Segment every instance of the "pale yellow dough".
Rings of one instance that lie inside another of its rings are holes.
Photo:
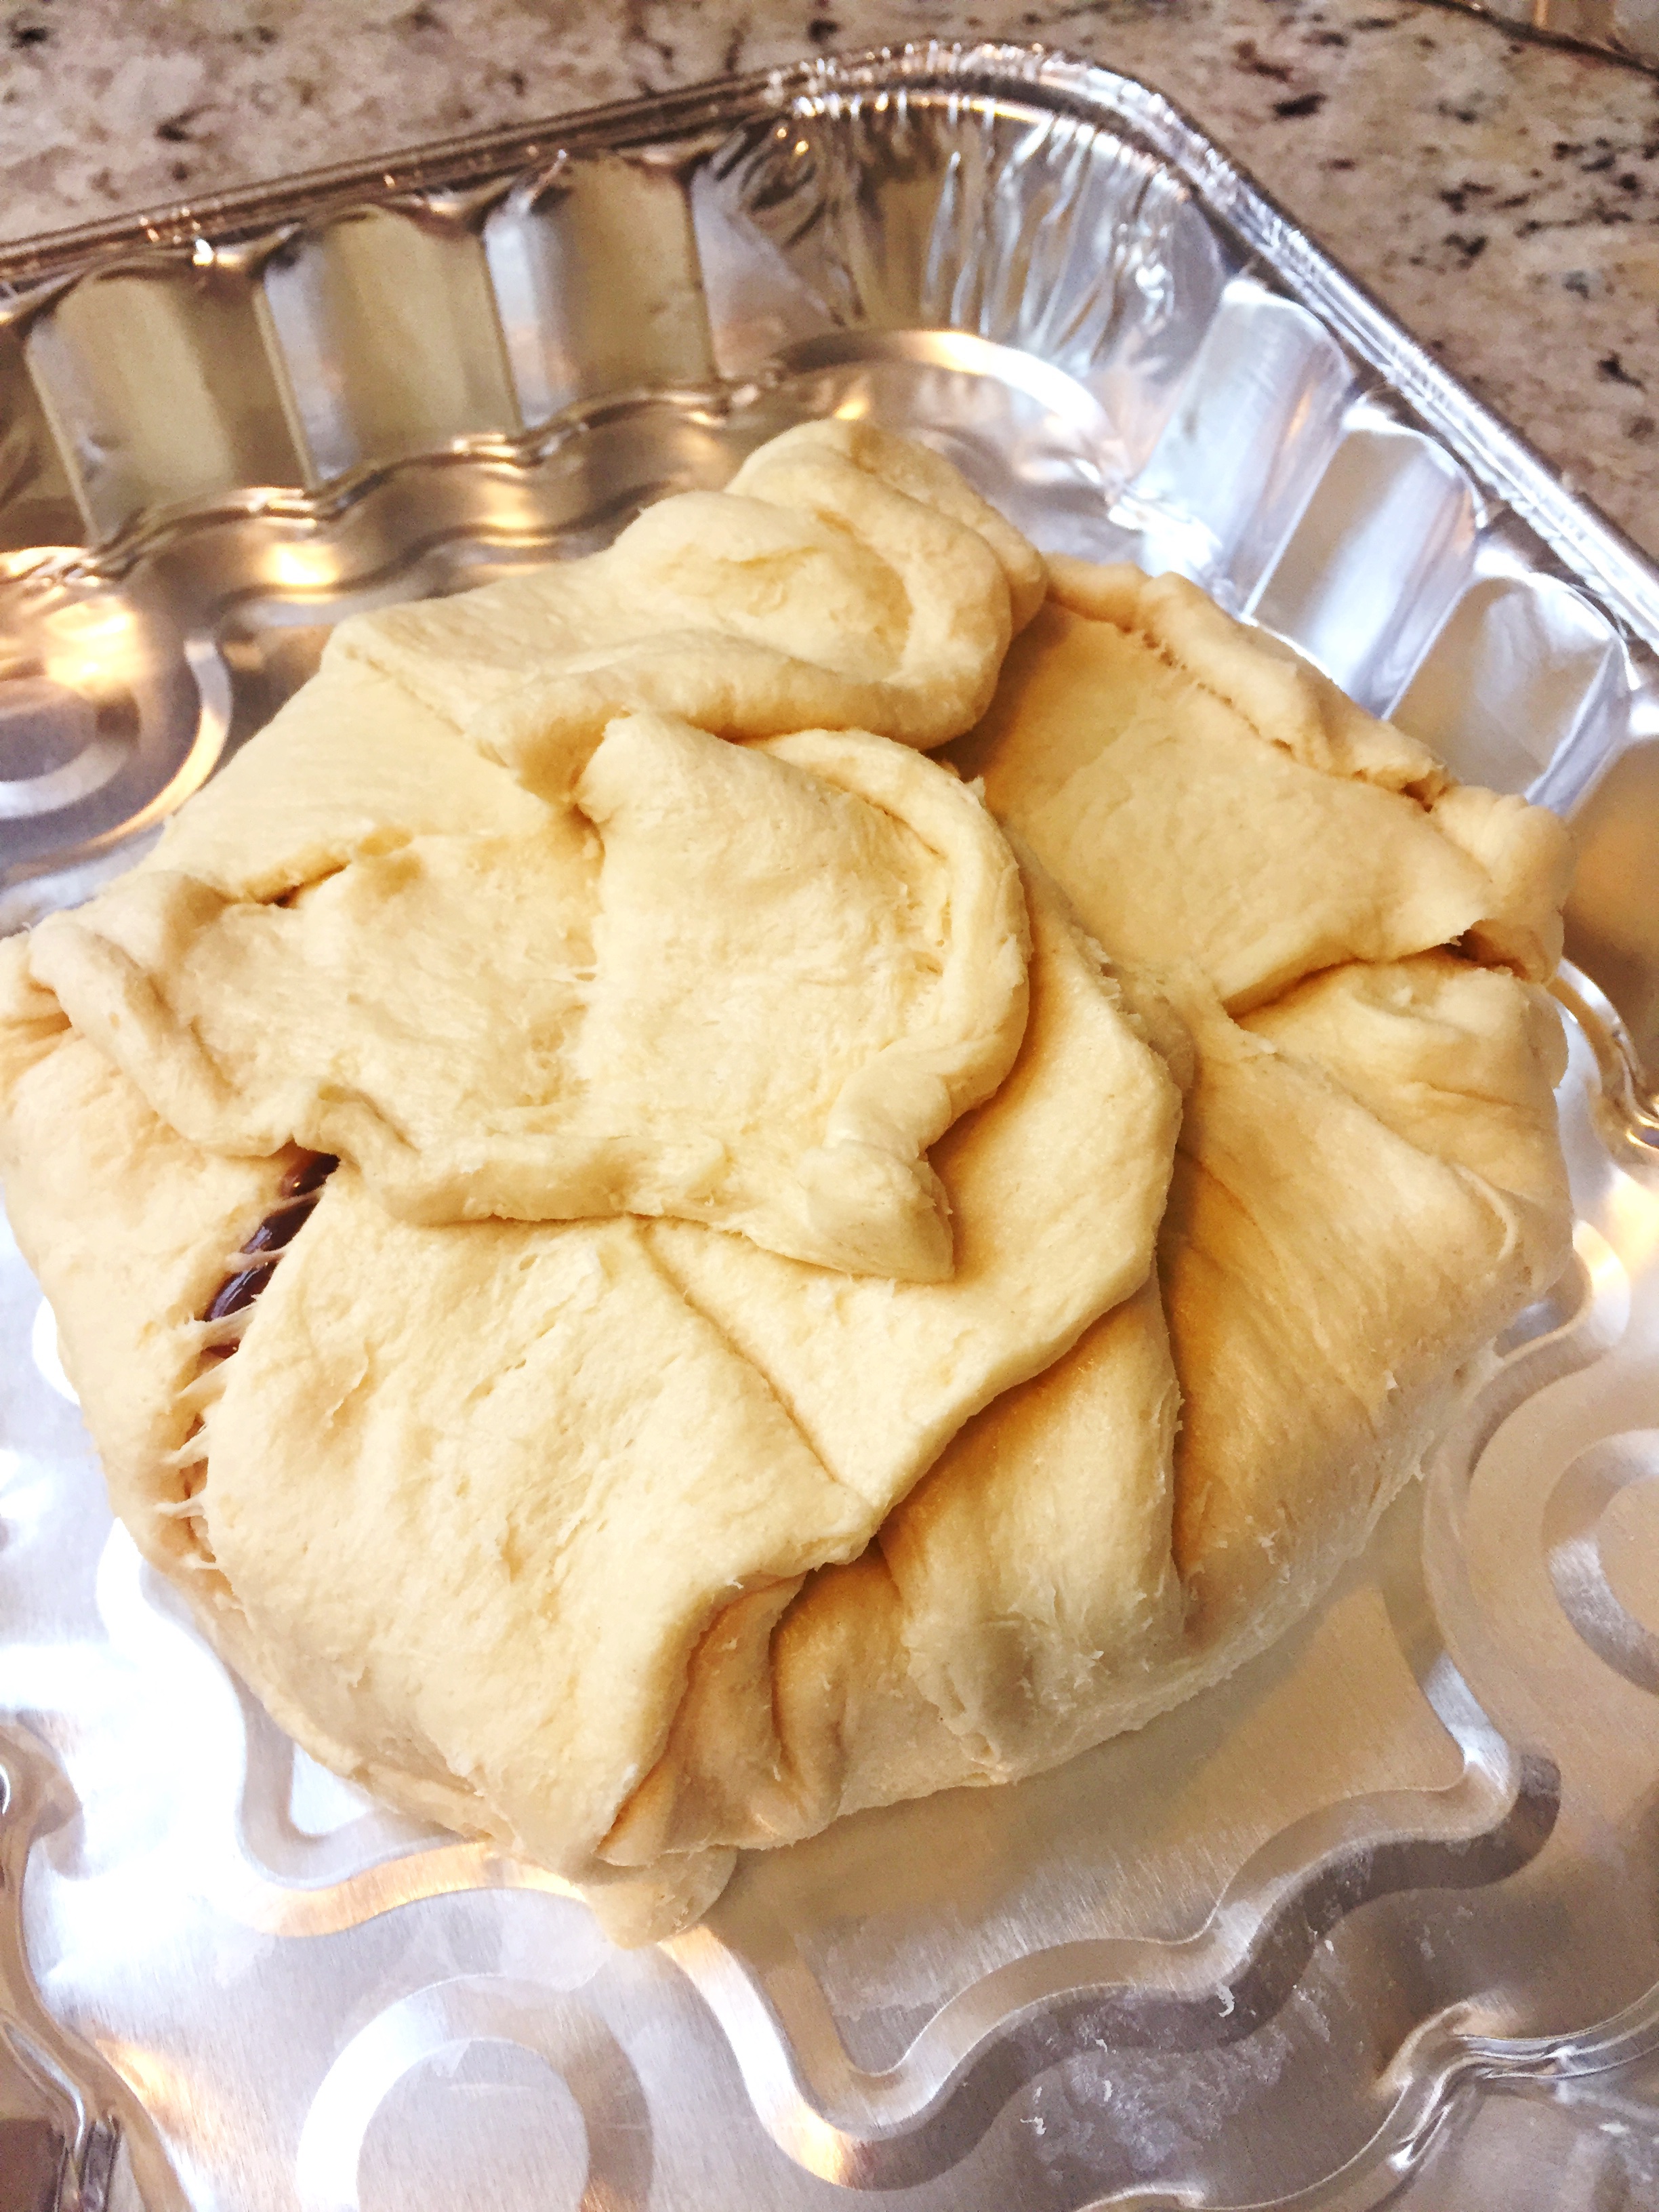
[[[688,1905],[723,1852],[794,1841],[843,1814],[936,1789],[1035,1773],[1194,1694],[1274,1640],[1327,1588],[1455,1411],[1469,1363],[1565,1263],[1569,1217],[1550,1094],[1563,1054],[1553,1008],[1532,986],[1435,953],[1384,968],[1337,969],[1241,1028],[1196,981],[1184,1000],[1197,1055],[1155,1281],[1094,1323],[1067,1354],[966,1424],[856,1563],[811,1574],[796,1588],[736,1599],[704,1635],[664,1754],[604,1845],[613,1867],[649,1869],[648,1926],[668,1924],[665,1870],[678,1858]],[[1382,1115],[1364,1101],[1378,1086],[1389,1093]]]
[[[337,1170],[257,1304],[238,1352],[191,1383],[209,1330],[193,1320],[269,1202],[283,1162],[217,1161],[178,1138],[13,962],[18,1059],[5,1159],[20,1237],[49,1249],[42,1269],[72,1341],[98,1340],[118,1407],[154,1358],[148,1315],[165,1258],[136,1234],[194,1194],[192,1271],[169,1305],[153,1459],[118,1494],[151,1557],[190,1571],[216,1637],[282,1721],[320,1758],[362,1778],[408,1810],[483,1831],[589,1885],[619,1929],[649,1933],[703,1898],[729,1844],[666,1863],[617,1891],[607,1832],[661,1751],[696,1651],[740,1591],[776,1611],[805,1574],[860,1553],[941,1443],[995,1393],[1039,1370],[1148,1278],[1180,1116],[1177,1089],[1042,881],[1033,883],[1032,1012],[1011,1078],[939,1148],[939,1172],[966,1235],[954,1279],[933,1285],[854,1281],[761,1252],[741,1236],[631,1221],[423,1225],[397,1222],[350,1169]],[[39,1119],[92,1073],[118,1143],[39,1189]],[[112,1312],[91,1248],[107,1238],[131,1248],[137,1279]],[[843,1377],[856,1361],[880,1388],[854,1420]],[[746,1301],[753,1323],[780,1323],[760,1357],[740,1334]],[[122,1173],[136,1132],[149,1179],[140,1193]],[[797,1813],[799,1833],[832,1816],[829,1802]],[[696,1247],[714,1263],[704,1281],[683,1262]],[[1152,1512],[1167,1558],[1168,1496]]]
[[[1065,562],[1044,563],[940,461],[860,425],[800,429],[757,453],[726,492],[663,501],[594,559],[340,626],[318,677],[179,817],[143,871],[0,953],[0,1156],[13,1224],[51,1298],[119,1512],[286,1728],[403,1808],[528,1852],[581,1887],[622,1941],[659,1936],[708,1909],[740,1851],[790,1842],[860,1807],[1036,1771],[1195,1692],[1279,1634],[1321,1594],[1445,1425],[1492,1338],[1565,1264],[1570,1215],[1552,1104],[1562,1038],[1540,983],[1557,956],[1564,838],[1537,809],[1455,786],[1421,748],[1179,580]],[[301,1145],[344,1156],[244,1327],[199,1320]]]
[[[1037,878],[1032,886],[1032,1006],[1024,1052],[992,1103],[955,1126],[933,1155],[957,1222],[957,1265],[951,1281],[926,1285],[842,1279],[757,1249],[751,1243],[664,1221],[648,1231],[654,1254],[690,1297],[764,1374],[827,1466],[882,1510],[905,1493],[970,1412],[1052,1362],[1099,1313],[1131,1294],[1146,1278],[1180,1116],[1178,1089],[1121,1006],[1115,984],[1078,935],[1051,887]]]
[[[544,1863],[577,1875],[672,1719],[691,1640],[732,1589],[778,1581],[863,1545],[868,1509],[822,1468],[760,1376],[678,1295],[629,1222],[421,1229],[392,1221],[343,1170],[276,1275],[211,1414],[202,1519],[207,1544],[246,1613],[261,1676],[368,1760],[465,1782]],[[402,1571],[380,1571],[389,1548]]]
[[[647,509],[605,552],[502,580],[459,598],[350,617],[331,637],[324,666],[362,660],[392,675],[489,757],[505,763],[532,788],[562,795],[611,719],[635,708],[675,713],[728,738],[769,738],[815,726],[870,728],[906,744],[931,748],[968,729],[988,702],[1009,638],[1041,603],[1047,580],[1041,557],[941,459],[867,424],[834,421],[803,424],[758,450],[723,493],[684,493]]]
[[[951,1226],[925,1149],[1000,1084],[1018,1049],[1026,1013],[1024,907],[1012,854],[974,793],[909,749],[858,732],[805,732],[745,750],[667,717],[635,715],[613,721],[565,806],[538,812],[517,832],[425,833],[346,860],[281,905],[233,897],[191,876],[152,867],[120,881],[86,911],[50,918],[32,938],[30,970],[182,1135],[227,1155],[265,1156],[292,1142],[353,1160],[391,1210],[409,1220],[583,1219],[629,1212],[708,1221],[817,1264],[907,1280],[942,1280],[952,1272]]]
[[[231,899],[274,900],[368,855],[386,853],[425,836],[527,838],[547,828],[560,812],[531,793],[506,769],[478,755],[447,722],[420,704],[406,688],[368,664],[343,656],[331,659],[171,821],[139,870],[191,878]]]
[[[1226,617],[1184,579],[1061,566],[1051,600],[1012,651],[993,709],[952,757],[966,775],[982,775],[993,811],[1030,843],[1114,957],[1158,969],[1194,961],[1235,1013],[1270,999],[1304,975],[1347,959],[1388,960],[1468,939],[1473,951],[1542,979],[1558,960],[1568,855],[1561,824],[1523,801],[1455,785],[1423,748],[1360,710],[1305,665]]]

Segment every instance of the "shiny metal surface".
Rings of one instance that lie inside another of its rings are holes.
[[[1653,0],[1449,0],[1449,4],[1467,7],[1513,29],[1549,40],[1591,47],[1649,67],[1659,66],[1659,8]]]
[[[1522,2205],[1522,2169],[1562,2208],[1651,2202],[1659,2021],[1659,905],[1650,856],[1659,814],[1659,577],[1318,253],[1162,99],[1109,73],[1015,49],[928,50],[800,70],[241,198],[172,224],[20,249],[1,264],[8,499],[0,507],[0,917],[10,927],[94,885],[304,678],[340,614],[594,545],[663,491],[723,481],[754,442],[811,412],[867,413],[938,445],[1047,547],[1183,568],[1437,747],[1461,772],[1573,813],[1585,851],[1565,1111],[1579,1216],[1576,1269],[1513,1330],[1457,1431],[1319,1615],[1228,1686],[1045,1778],[866,1815],[746,1868],[705,1927],[656,1952],[617,1954],[548,1875],[396,1820],[297,1753],[224,1671],[110,1518],[36,1289],[9,1244],[0,1260],[0,1764],[8,1778],[0,1905],[0,2172],[44,2173],[61,2204],[325,2212],[338,2207],[826,2208],[873,2187],[915,2207]]]

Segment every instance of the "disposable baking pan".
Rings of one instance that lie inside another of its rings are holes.
[[[1516,32],[1571,46],[1589,47],[1650,69],[1659,66],[1659,8],[1655,0],[1451,0],[1451,4],[1468,7]]]
[[[94,887],[305,677],[340,614],[599,544],[650,498],[724,480],[755,442],[810,414],[869,415],[939,447],[1046,548],[1183,569],[1437,747],[1457,771],[1571,814],[1585,854],[1566,985],[1573,1058],[1561,1100],[1579,1217],[1574,1269],[1507,1334],[1492,1380],[1317,1616],[1224,1687],[1043,1779],[868,1814],[746,1866],[706,1926],[655,1951],[617,1953],[550,1876],[393,1819],[295,1750],[216,1661],[110,1518],[37,1289],[9,1245],[0,1265],[0,2203],[276,2210],[514,2205],[825,2211],[861,2189],[934,2208],[1412,2203],[1599,2205],[1645,2185],[1659,2007],[1659,1127],[1643,1061],[1659,1030],[1659,577],[1157,94],[1121,76],[1028,48],[931,46],[805,65],[20,246],[0,258],[0,844],[7,927]],[[1453,2198],[1422,2194],[1504,2116],[1527,2121],[1525,2159],[1463,2156]]]

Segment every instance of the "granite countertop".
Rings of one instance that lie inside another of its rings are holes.
[[[0,80],[0,236],[13,239],[367,154],[823,52],[930,36],[1042,40],[1141,76],[1179,101],[1323,244],[1611,517],[1659,555],[1659,78],[1601,58],[1522,40],[1489,22],[1421,0],[1072,0],[1066,5],[939,5],[891,0],[419,0],[405,9],[348,0],[185,0],[141,10],[112,0],[20,0],[5,15]]]

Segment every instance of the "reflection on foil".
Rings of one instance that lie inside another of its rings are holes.
[[[1614,1510],[1639,1486],[1655,1485],[1640,1502],[1650,1507],[1659,1501],[1659,1429],[1617,1436],[1590,1448],[1570,1464],[1552,1494],[1543,1522],[1550,1577],[1563,1611],[1589,1648],[1627,1682],[1651,1694],[1659,1694],[1659,1634],[1634,1614],[1609,1580],[1607,1542]]]
[[[227,698],[215,664],[196,670],[188,641],[163,612],[140,613],[126,596],[100,586],[35,575],[0,592],[0,929],[18,925],[91,889],[97,872],[136,857],[133,841],[173,810],[207,775],[222,746]]]
[[[98,790],[115,772],[123,757],[120,747],[99,734],[97,712],[88,696],[52,678],[20,677],[0,682],[0,818],[56,812]]]
[[[1199,345],[1167,430],[1114,508],[1112,520],[1122,534],[1117,557],[1133,560],[1152,574],[1172,568],[1195,578],[1231,611],[1243,612],[1255,599],[1336,451],[1352,385],[1352,368],[1319,319],[1249,276],[1230,283]]]
[[[350,2038],[331,2065],[306,2113],[295,2162],[295,2180],[303,2212],[360,2212],[359,2174],[367,2138],[378,2113],[402,2081],[418,2069],[431,2069],[439,2077],[480,2045],[501,2044],[534,2054],[568,2090],[576,2106],[579,2143],[570,2145],[586,2168],[578,2184],[581,2212],[645,2212],[653,2170],[651,2118],[637,2074],[604,2021],[582,2002],[531,1982],[496,1976],[469,1976],[430,1984],[386,2007]],[[557,2188],[559,2177],[540,2171],[524,2175],[534,2196],[500,2195],[497,2202],[576,2203]],[[500,2142],[477,2146],[468,2189],[501,2188],[508,2177],[479,2172],[479,2165],[497,2166]],[[430,2175],[408,2176],[429,2184]]]
[[[1659,13],[1650,0],[1449,0],[1449,4],[1464,7],[1494,20],[1510,31],[1595,49],[1650,68],[1659,68]]]
[[[132,662],[141,648],[133,612],[117,601],[70,601],[46,613],[40,621],[41,659],[46,678],[53,684],[94,702],[124,697],[128,691]]]
[[[1394,714],[1415,671],[1419,683],[1429,649],[1469,581],[1476,538],[1474,490],[1463,470],[1432,441],[1361,404],[1349,410],[1345,430],[1254,607],[1255,617],[1270,629],[1292,638],[1352,696],[1378,715]],[[1462,778],[1481,781],[1480,764],[1461,756],[1455,724],[1442,710],[1429,709],[1439,753]],[[1534,763],[1507,757],[1497,763],[1505,781],[1530,782],[1554,756],[1553,743]]]
[[[1547,1761],[1517,1756],[1499,1737],[1443,1654],[1422,1690],[1466,1755],[1462,1779],[1414,1807],[1408,1793],[1358,1800],[1286,1827],[1245,1866],[1193,1937],[1172,1946],[1123,1940],[1070,1944],[1060,1956],[1037,1953],[981,1980],[933,2016],[896,2065],[874,2074],[850,2063],[811,1979],[796,1976],[781,2006],[765,1994],[776,1969],[758,1976],[720,1941],[720,1923],[675,1940],[669,1949],[702,1990],[738,2054],[754,2105],[780,2148],[823,2177],[870,2188],[911,2187],[954,2167],[994,2123],[1014,2086],[1091,2053],[1188,2053],[1249,2040],[1277,2019],[1329,1930],[1364,1902],[1407,1889],[1478,1886],[1510,1875],[1543,1848],[1558,1814],[1559,1776]],[[1439,1826],[1434,1835],[1389,1834],[1417,1813]],[[802,2096],[803,2069],[818,2105]]]
[[[185,2201],[157,2134],[165,2119],[143,2094],[155,2075],[131,2082],[117,2063],[51,2011],[30,1970],[15,1922],[0,1921],[0,2179],[9,2192],[33,2188],[37,2194],[16,2199],[27,2211],[111,2212],[121,2198],[145,2212],[185,2212]],[[0,1727],[0,1899],[19,1898],[31,1845],[74,1816],[74,1805],[60,1771],[42,1743],[24,1730]]]

